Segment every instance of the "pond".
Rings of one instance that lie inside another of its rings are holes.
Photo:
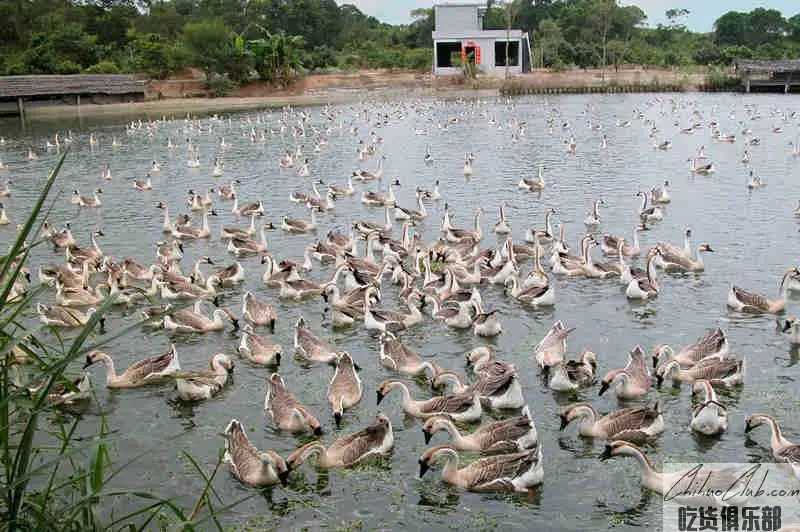
[[[789,146],[798,136],[797,100],[781,95],[651,94],[542,97],[507,100],[410,100],[257,112],[189,120],[177,117],[131,127],[122,123],[36,123],[21,132],[15,122],[0,122],[0,159],[8,164],[13,196],[4,200],[12,224],[0,228],[0,244],[7,247],[59,155],[45,143],[72,130],[73,144],[57,183],[50,220],[59,226],[70,221],[79,246],[88,246],[90,231],[102,230],[98,243],[106,255],[154,264],[156,242],[164,239],[158,202],[168,203],[172,217],[185,210],[186,193],[239,181],[242,201],[263,201],[265,217],[279,228],[266,234],[271,255],[301,262],[304,247],[336,228],[345,231],[354,220],[382,221],[383,210],[360,203],[361,190],[383,191],[394,178],[398,204],[414,208],[416,187],[431,189],[438,180],[443,200],[427,204],[428,217],[414,228],[428,244],[438,239],[445,202],[459,227],[469,227],[476,207],[484,207],[482,247],[499,247],[505,238],[493,232],[501,200],[518,242],[530,227],[543,228],[546,209],[556,208],[555,224],[565,223],[569,245],[575,251],[585,230],[583,221],[595,198],[602,198],[600,233],[631,237],[641,203],[636,193],[669,181],[672,199],[662,220],[638,235],[643,248],[664,240],[682,246],[684,229],[691,226],[695,242],[711,244],[703,274],[660,275],[661,294],[647,303],[630,303],[619,281],[549,276],[557,297],[554,309],[534,310],[503,294],[502,286],[480,285],[485,309],[497,309],[504,333],[487,341],[428,318],[400,335],[407,346],[466,376],[464,353],[478,345],[491,344],[499,359],[515,363],[543,448],[545,478],[531,496],[470,494],[444,484],[438,467],[419,480],[417,460],[426,449],[419,421],[403,415],[397,393],[376,406],[375,391],[381,380],[397,377],[409,383],[414,398],[432,397],[429,383],[393,374],[380,366],[378,336],[362,326],[334,331],[323,314],[326,304],[320,297],[301,302],[278,299],[278,290],[264,286],[259,256],[241,258],[247,279],[241,287],[223,289],[220,304],[240,313],[242,293],[248,289],[277,306],[275,335],[265,334],[291,356],[295,321],[302,314],[314,332],[351,355],[361,367],[364,396],[335,429],[325,394],[333,369],[324,365],[310,366],[286,356],[278,369],[290,388],[322,421],[325,443],[366,426],[382,411],[394,424],[395,442],[392,456],[351,469],[319,474],[309,463],[292,473],[288,488],[276,487],[256,496],[223,470],[213,481],[222,506],[246,498],[224,517],[225,525],[290,529],[359,526],[369,529],[527,529],[544,527],[561,530],[661,528],[660,496],[642,490],[637,464],[629,458],[600,462],[604,442],[580,437],[574,424],[559,432],[561,408],[574,401],[587,401],[603,412],[659,399],[664,415],[666,431],[644,449],[657,467],[664,461],[772,461],[767,429],[744,435],[744,417],[758,411],[776,416],[790,441],[799,438],[798,353],[775,328],[774,317],[742,315],[725,308],[731,283],[774,296],[782,273],[797,261],[798,219],[794,216],[800,161]],[[249,363],[235,352],[239,337],[230,327],[221,332],[187,336],[139,328],[107,348],[119,368],[176,345],[183,369],[203,370],[213,352],[230,353],[237,364],[232,383],[213,399],[194,404],[181,403],[171,385],[116,391],[105,389],[102,367],[89,368],[97,400],[69,415],[82,415],[81,434],[94,435],[103,421],[116,432],[111,458],[115,464],[143,455],[113,481],[119,487],[151,490],[191,506],[205,485],[181,451],[189,452],[207,472],[214,468],[223,440],[219,434],[233,417],[243,422],[254,444],[285,456],[310,439],[277,431],[264,415],[265,379],[272,370]],[[569,359],[588,347],[597,354],[599,374],[624,366],[631,348],[639,344],[649,353],[656,344],[688,345],[715,326],[728,333],[732,355],[747,358],[745,385],[721,392],[730,416],[729,432],[711,440],[689,431],[692,404],[690,385],[654,387],[643,401],[621,402],[612,394],[598,396],[599,384],[577,393],[555,393],[544,384],[531,351],[556,319],[575,329],[569,338]],[[355,196],[338,198],[335,209],[319,214],[317,236],[288,234],[279,229],[282,216],[308,219],[308,209],[288,200],[292,191],[308,192],[313,180],[343,184],[354,169],[373,169],[384,155],[383,182],[358,184]],[[235,261],[219,238],[219,227],[245,223],[231,214],[231,203],[215,198],[211,239],[185,242],[184,272],[202,255],[222,265]],[[310,162],[311,178],[278,167],[280,156],[299,147]],[[106,323],[107,334],[141,319],[137,309],[113,310]],[[702,146],[717,170],[709,177],[692,174],[688,160]],[[69,202],[73,188],[86,195],[102,187],[100,209],[79,208]],[[537,165],[544,165],[545,190],[539,195],[518,189],[520,177],[535,178]],[[42,245],[32,257],[32,267],[64,261],[62,254]],[[150,191],[135,190],[131,180],[143,178],[154,160],[161,166]],[[375,155],[359,161],[360,140],[369,145],[372,133],[383,138]],[[397,308],[398,287],[384,281],[382,307]],[[200,168],[187,168],[187,139],[199,146]],[[329,280],[334,268],[315,263],[308,279]],[[731,143],[712,139],[710,122],[737,138]],[[463,177],[464,152],[475,153],[472,179]],[[751,192],[746,186],[750,169],[767,185]],[[210,171],[217,155],[224,161],[224,175],[213,178]],[[31,324],[55,342],[54,336],[30,315]],[[692,135],[679,132],[694,122],[702,124]],[[567,138],[576,141],[576,154],[567,155]],[[744,147],[743,139],[760,137],[760,145]],[[430,445],[447,443],[444,434],[435,434]],[[788,313],[796,312],[799,300],[789,297]],[[294,129],[306,114],[304,137]],[[25,160],[29,146],[39,155],[36,161]],[[752,157],[748,166],[739,161],[746,148]],[[435,162],[423,161],[428,145]],[[113,179],[100,179],[107,164]],[[654,147],[668,139],[672,149]]]

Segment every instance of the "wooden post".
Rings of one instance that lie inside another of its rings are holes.
[[[749,74],[745,74],[745,81],[746,89],[746,93],[750,93],[750,81]]]
[[[790,90],[791,80],[791,72],[788,72],[784,88],[784,92],[785,94],[789,94]]]
[[[76,102],[78,107],[80,108],[81,102],[81,96],[82,95],[78,94],[76,96]]]
[[[22,97],[18,97],[18,111],[21,118],[24,122],[24,108],[23,99]]]

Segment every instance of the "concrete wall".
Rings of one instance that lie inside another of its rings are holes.
[[[444,42],[451,42],[460,41],[463,47],[467,46],[469,42],[473,42],[481,48],[481,54],[480,63],[478,67],[480,71],[490,73],[505,73],[505,66],[495,66],[495,42],[500,41],[505,42],[505,38],[501,39],[489,38],[475,38],[473,39],[448,39]],[[509,67],[509,73],[516,74],[522,72],[522,47],[524,43],[521,39],[516,39],[512,37],[510,41],[518,41],[520,48],[520,52],[518,65]],[[438,68],[434,67],[434,74],[456,74],[462,71],[458,68]],[[500,60],[504,60],[505,51]],[[436,60],[433,64],[436,65]],[[437,41],[433,44],[435,46]]]
[[[482,30],[479,26],[478,13],[478,6],[462,5],[435,5],[435,30],[438,32],[456,33],[475,32]]]

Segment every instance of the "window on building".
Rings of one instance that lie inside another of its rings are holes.
[[[506,42],[508,42],[508,66],[513,66],[515,67],[520,65],[520,46],[519,41],[495,41],[495,67],[506,67]]]
[[[453,59],[454,55],[460,59],[462,47],[460,42],[436,42],[436,66],[439,68],[446,68],[454,66]]]

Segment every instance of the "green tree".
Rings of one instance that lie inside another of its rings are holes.
[[[183,29],[182,40],[191,58],[192,64],[202,69],[209,79],[214,72],[220,74],[225,72],[225,62],[231,55],[232,51],[231,32],[218,18],[213,20],[186,24]]]

